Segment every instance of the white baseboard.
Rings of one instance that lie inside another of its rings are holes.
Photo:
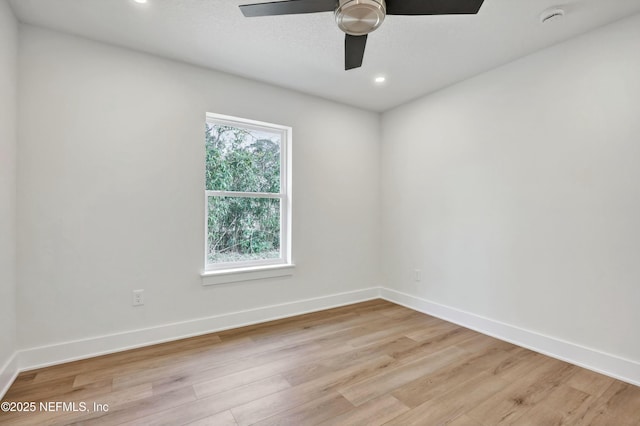
[[[0,401],[2,399],[11,385],[13,383],[19,372],[18,359],[17,353],[14,352],[11,356],[0,369]]]
[[[18,351],[19,370],[24,371],[121,351],[215,332],[332,308],[379,298],[379,287],[336,294],[230,313],[142,329],[134,330],[45,346],[26,349]]]
[[[386,288],[381,288],[380,293],[382,298],[389,301],[409,308],[462,326],[543,354],[626,382],[640,387],[640,363],[588,348],[559,339],[521,328],[430,301],[404,293]]]

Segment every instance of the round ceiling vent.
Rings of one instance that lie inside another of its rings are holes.
[[[336,23],[341,30],[350,35],[359,36],[367,34],[378,28],[384,20],[386,12],[384,0],[340,0],[339,5],[335,13]]]
[[[553,8],[555,9],[550,9],[543,12],[540,17],[540,22],[543,23],[543,24],[561,20],[564,16],[565,14],[565,10],[558,8]]]

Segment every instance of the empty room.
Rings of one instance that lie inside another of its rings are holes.
[[[640,0],[19,0],[0,0],[0,425],[426,425],[483,426],[506,425],[640,425]]]

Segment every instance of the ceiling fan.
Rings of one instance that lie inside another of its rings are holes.
[[[484,0],[316,0],[287,0],[273,2],[241,5],[240,8],[245,17],[267,16],[324,12],[334,11],[337,26],[346,33],[345,42],[345,70],[361,67],[368,34],[378,28],[384,20],[386,15],[437,15],[460,14],[477,14]]]

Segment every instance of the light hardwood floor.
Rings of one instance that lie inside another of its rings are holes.
[[[0,424],[15,425],[80,424],[85,425],[355,425],[503,425],[640,425],[640,388],[577,367],[382,300],[375,300],[339,308],[32,371],[20,374],[6,396],[4,401],[60,402],[85,404],[90,411],[95,403],[108,405],[108,412],[69,412],[62,409],[29,413],[0,413]]]

